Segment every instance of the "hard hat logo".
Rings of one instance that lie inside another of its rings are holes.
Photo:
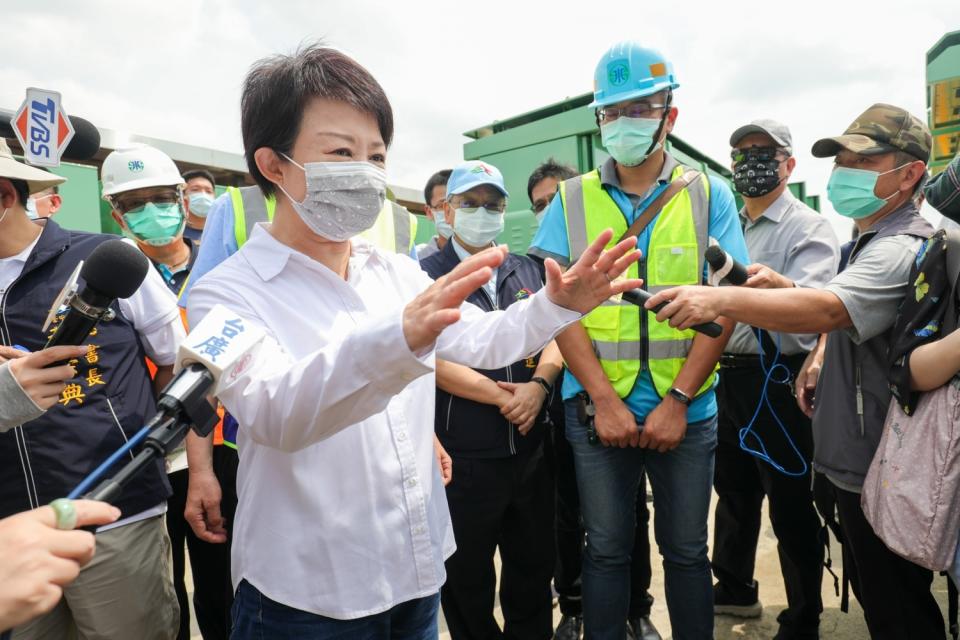
[[[626,60],[617,60],[609,64],[607,69],[608,73],[608,81],[610,85],[618,87],[622,86],[628,82],[630,76],[630,72],[628,64]]]
[[[659,62],[650,65],[649,69],[651,77],[659,77],[667,75],[667,69],[665,63]]]
[[[139,160],[131,160],[128,164],[129,171],[134,172],[138,172],[143,171],[144,167],[143,161]]]

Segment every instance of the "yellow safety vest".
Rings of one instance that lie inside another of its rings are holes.
[[[417,223],[416,216],[400,205],[387,200],[379,215],[375,226],[359,235],[384,250],[405,254],[409,254],[413,249]],[[246,242],[256,224],[263,222],[272,222],[275,210],[275,197],[264,198],[258,186],[242,187],[243,188],[228,187],[234,211],[234,231],[238,249]]]
[[[696,333],[692,330],[681,331],[656,321],[655,315],[619,299],[611,298],[584,317],[581,321],[591,339],[601,365],[613,387],[622,399],[631,394],[641,369],[648,368],[657,392],[662,397],[667,395],[684,363]],[[704,253],[708,245],[709,207],[709,181],[701,173],[681,190],[666,203],[654,221],[646,257],[629,268],[626,277],[644,279],[644,288],[653,293],[675,286],[700,284],[702,280]],[[598,170],[560,183],[560,194],[565,214],[571,262],[577,259],[603,230],[611,227],[615,233],[606,248],[612,247],[629,227],[618,205],[602,186]],[[698,392],[702,393],[714,385],[716,368]],[[671,181],[686,174],[690,169],[679,166],[672,172]]]

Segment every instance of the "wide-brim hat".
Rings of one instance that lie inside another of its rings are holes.
[[[63,183],[67,179],[28,165],[16,160],[5,140],[0,137],[0,178],[7,178],[13,180],[24,180],[28,186],[28,192],[32,194]]]

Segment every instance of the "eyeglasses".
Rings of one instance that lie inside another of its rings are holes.
[[[503,213],[506,208],[506,200],[491,201],[484,203],[478,202],[468,198],[460,199],[460,204],[454,207],[467,213],[474,213],[482,207],[489,213]],[[450,204],[453,204],[452,199]]]
[[[615,120],[620,117],[643,118],[649,118],[657,111],[665,108],[666,104],[661,104],[640,102],[630,104],[623,108],[611,107],[603,107],[597,110],[597,117],[600,122],[607,122]]]
[[[731,157],[734,163],[740,163],[747,159],[748,157],[759,161],[769,161],[777,159],[778,154],[788,155],[783,149],[776,147],[749,147],[741,149],[735,148],[731,150]]]
[[[180,202],[180,196],[176,193],[171,193],[167,194],[158,194],[145,197],[138,197],[119,199],[114,199],[113,204],[116,209],[122,214],[141,208],[149,203],[160,204],[175,204]]]

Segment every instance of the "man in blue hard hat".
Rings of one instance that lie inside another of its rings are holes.
[[[721,318],[723,336],[714,339],[689,331],[679,332],[636,307],[614,297],[556,338],[569,369],[563,384],[566,413],[566,433],[574,452],[586,537],[583,571],[583,607],[586,638],[661,638],[648,619],[627,621],[631,553],[635,526],[634,502],[641,475],[646,471],[654,496],[654,527],[665,570],[665,589],[673,637],[678,640],[713,638],[713,591],[707,548],[707,523],[717,438],[716,365],[734,324]],[[603,145],[611,157],[597,169],[562,183],[543,220],[529,253],[571,265],[603,228],[614,227],[616,237],[634,236],[644,256],[631,275],[645,279],[644,287],[653,293],[676,282],[701,284],[707,275],[703,254],[713,239],[739,262],[748,258],[732,192],[724,182],[683,166],[664,150],[678,116],[672,95],[677,86],[671,63],[657,51],[630,41],[612,46],[596,66],[594,102]]]

